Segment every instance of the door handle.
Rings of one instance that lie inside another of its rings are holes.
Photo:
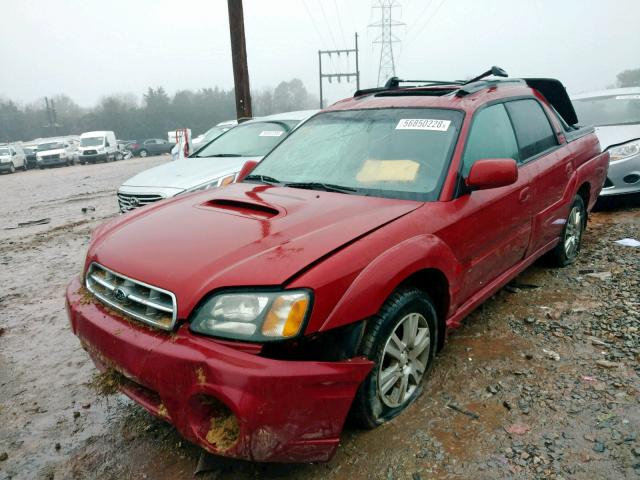
[[[522,203],[526,203],[530,198],[530,188],[528,187],[524,187],[519,193],[519,201]]]

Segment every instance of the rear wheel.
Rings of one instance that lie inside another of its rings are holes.
[[[553,263],[557,266],[563,267],[573,263],[577,258],[580,251],[583,235],[586,225],[587,216],[584,202],[581,196],[577,195],[574,199],[564,226],[560,241],[556,247],[551,251],[549,256]]]
[[[425,293],[416,288],[398,290],[388,298],[378,314],[370,320],[360,348],[360,354],[364,355],[376,364],[360,387],[354,401],[352,414],[356,422],[367,428],[373,428],[395,417],[411,404],[418,396],[422,388],[422,382],[434,362],[437,343],[437,324],[435,310],[432,303]]]

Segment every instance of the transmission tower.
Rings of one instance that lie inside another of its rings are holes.
[[[369,25],[369,27],[380,29],[380,34],[373,41],[374,44],[380,44],[380,59],[377,85],[379,86],[389,78],[395,75],[395,61],[393,47],[394,42],[399,44],[400,40],[393,32],[394,27],[404,26],[406,24],[393,19],[393,15],[394,9],[401,7],[400,3],[396,0],[374,0],[372,7],[375,10],[380,10],[379,20]]]

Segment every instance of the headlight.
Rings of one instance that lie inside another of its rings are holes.
[[[610,154],[610,161],[615,161],[630,157],[636,155],[640,153],[640,139],[634,140],[627,143],[610,148],[608,150]]]
[[[218,188],[229,184],[234,182],[235,175],[230,175],[225,177],[213,180],[208,182],[186,190],[182,193],[201,191],[213,188]]]
[[[191,322],[190,329],[195,332],[213,336],[241,340],[266,341],[290,338],[300,334],[310,306],[310,292],[303,290],[292,290],[276,292],[245,292],[223,293],[213,296],[200,308]]]

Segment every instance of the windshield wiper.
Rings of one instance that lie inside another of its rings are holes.
[[[253,174],[254,175],[249,175],[244,178],[244,180],[257,180],[263,183],[270,185],[275,185],[280,183],[281,182],[277,179],[273,177],[265,175]]]
[[[199,158],[219,157],[241,157],[243,156],[239,154],[227,153],[221,153],[217,154],[201,156],[196,156]]]
[[[317,182],[293,182],[289,183],[285,183],[283,186],[295,188],[310,189],[319,189],[330,192],[346,193],[350,193],[357,192],[357,189],[349,187],[327,183]]]

